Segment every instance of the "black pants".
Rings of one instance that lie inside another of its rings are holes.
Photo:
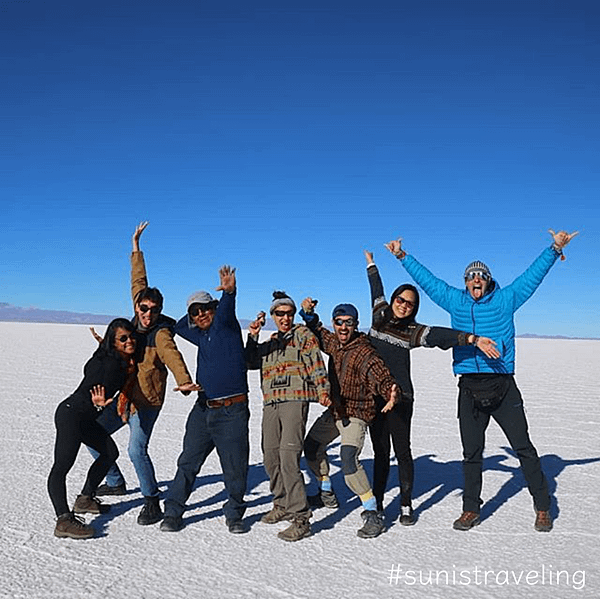
[[[463,465],[464,479],[463,510],[479,513],[481,500],[483,454],[485,443],[485,433],[491,417],[498,423],[518,457],[529,491],[533,498],[535,507],[539,510],[550,510],[550,500],[547,482],[542,471],[540,459],[529,437],[527,420],[524,411],[522,397],[512,375],[499,375],[510,377],[508,389],[500,406],[490,414],[475,408],[472,396],[461,386],[459,393],[459,418],[461,439],[463,448]]]
[[[414,482],[414,467],[410,443],[411,423],[413,412],[413,402],[401,401],[390,412],[380,413],[385,403],[377,401],[377,415],[369,427],[374,453],[373,491],[379,511],[383,509],[383,501],[390,469],[390,437],[398,464],[398,474],[401,497],[401,505],[410,507]]]
[[[66,478],[75,461],[81,445],[85,444],[99,452],[99,456],[90,467],[82,493],[86,495],[92,495],[118,457],[118,450],[114,442],[102,426],[93,419],[84,418],[71,404],[69,398],[60,403],[55,414],[55,423],[57,431],[54,454],[54,463],[48,479],[48,490],[56,515],[59,516],[70,511],[67,501],[66,484]]]

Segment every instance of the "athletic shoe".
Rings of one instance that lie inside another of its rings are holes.
[[[162,521],[160,525],[160,530],[164,532],[176,532],[180,531],[183,527],[182,517],[170,516],[165,516]]]
[[[456,530],[466,531],[480,524],[480,517],[479,513],[468,511],[464,511],[458,519],[453,522],[453,528]]]
[[[311,531],[309,519],[305,517],[297,517],[293,519],[292,524],[287,528],[277,534],[278,538],[290,542],[298,541],[311,535]]]
[[[380,535],[385,528],[383,511],[366,510],[362,512],[361,516],[364,522],[364,526],[357,531],[357,535],[361,538],[374,538]]]
[[[326,491],[321,489],[317,494],[307,496],[308,503],[311,508],[317,508],[326,507],[331,509],[335,509],[339,507],[339,503],[335,494],[333,490]]]
[[[261,522],[268,524],[273,524],[288,519],[288,516],[284,508],[275,504],[274,507],[267,513],[262,516]]]
[[[549,511],[536,510],[536,518],[534,526],[535,530],[539,532],[550,532],[553,527],[553,521]]]
[[[73,508],[73,512],[81,514],[85,513],[94,514],[100,514],[108,512],[110,509],[110,505],[102,505],[100,500],[95,497],[84,495],[78,495]]]
[[[121,496],[127,494],[125,483],[115,486],[111,486],[105,483],[98,487],[95,493],[96,496]]]
[[[404,526],[410,526],[415,524],[416,520],[414,516],[413,510],[411,506],[401,506],[401,514],[399,519],[399,523]]]
[[[242,519],[232,520],[227,519],[226,524],[230,533],[235,534],[243,534],[248,532],[249,530],[245,524]]]
[[[141,525],[151,525],[156,523],[163,519],[163,513],[160,507],[158,495],[155,497],[145,497],[145,503],[137,518],[137,523]]]
[[[58,517],[54,533],[55,537],[64,538],[82,539],[94,537],[95,532],[92,526],[86,524],[83,518],[76,516],[72,513],[66,513]]]

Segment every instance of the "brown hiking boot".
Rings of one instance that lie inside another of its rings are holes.
[[[73,512],[81,514],[85,513],[94,514],[99,514],[108,512],[111,506],[107,505],[102,505],[100,501],[97,498],[85,495],[78,495],[73,508]]]
[[[553,527],[553,521],[549,511],[544,511],[536,510],[536,518],[534,526],[535,530],[539,532],[550,532]]]
[[[268,524],[273,524],[288,519],[288,515],[283,507],[277,505],[273,505],[275,506],[267,513],[262,516],[261,522]]]
[[[458,519],[454,521],[453,526],[454,529],[464,531],[468,530],[480,524],[480,517],[479,513],[468,511],[464,511]]]
[[[311,535],[311,530],[308,518],[302,517],[296,517],[288,528],[278,533],[278,538],[290,542],[298,541]]]
[[[72,513],[67,513],[60,516],[59,515],[54,532],[54,536],[61,538],[70,538],[79,539],[90,538],[94,536],[95,532],[92,526],[86,524],[82,518],[76,516]]]

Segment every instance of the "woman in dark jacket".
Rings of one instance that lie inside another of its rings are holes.
[[[411,423],[413,412],[414,393],[410,372],[410,350],[415,347],[437,347],[445,350],[457,345],[473,345],[489,357],[499,357],[494,342],[490,339],[451,329],[418,324],[415,320],[419,307],[419,295],[416,288],[409,284],[400,285],[393,293],[389,304],[385,299],[383,285],[371,252],[365,251],[372,306],[372,324],[369,334],[371,341],[393,375],[401,391],[401,399],[391,411],[381,413],[385,401],[381,398],[377,416],[370,426],[370,434],[374,451],[374,473],[373,488],[378,510],[383,510],[383,499],[390,469],[390,436],[398,463],[398,470],[401,498],[400,524],[411,525],[415,523],[412,507],[412,494],[414,479],[414,468],[410,442]]]
[[[118,449],[108,433],[95,421],[103,408],[112,402],[120,392],[126,398],[130,381],[134,381],[136,342],[134,328],[128,320],[119,318],[109,324],[103,341],[84,367],[84,378],[72,395],[60,403],[55,413],[56,436],[53,465],[48,480],[48,491],[58,519],[54,533],[56,537],[88,538],[94,535],[94,529],[73,513],[101,513],[99,503],[94,497],[95,490],[118,457]],[[75,461],[81,444],[87,445],[99,452],[99,456],[90,467],[82,493],[78,496],[72,512],[67,504],[66,478]]]

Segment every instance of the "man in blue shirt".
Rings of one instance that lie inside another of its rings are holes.
[[[550,513],[550,497],[538,454],[530,439],[521,394],[514,380],[515,362],[515,337],[514,314],[533,294],[564,248],[577,233],[569,234],[564,231],[555,234],[551,229],[553,244],[542,253],[523,274],[504,289],[494,280],[489,269],[483,262],[475,261],[468,265],[464,273],[465,289],[454,288],[438,278],[402,249],[400,239],[389,242],[386,246],[401,262],[408,273],[432,300],[451,315],[452,327],[492,338],[501,354],[499,358],[491,358],[469,346],[453,348],[453,366],[455,375],[459,375],[459,418],[463,455],[464,486],[462,515],[454,522],[453,527],[458,530],[468,530],[480,523],[483,451],[485,442],[485,432],[491,417],[499,424],[519,459],[536,511],[535,530],[542,532],[549,532],[553,525]]]
[[[217,289],[223,292],[219,302],[206,291],[195,292],[188,300],[188,312],[175,326],[176,333],[198,347],[196,381],[202,388],[187,420],[182,452],[178,459],[178,468],[165,501],[165,516],[160,529],[167,532],[176,532],[183,527],[182,517],[186,502],[192,491],[196,477],[209,454],[217,448],[228,498],[223,507],[227,525],[231,533],[243,533],[248,531],[242,520],[246,507],[244,500],[247,478],[249,454],[248,429],[249,413],[247,375],[241,329],[235,314],[236,270],[224,265],[219,271],[220,285]]]

